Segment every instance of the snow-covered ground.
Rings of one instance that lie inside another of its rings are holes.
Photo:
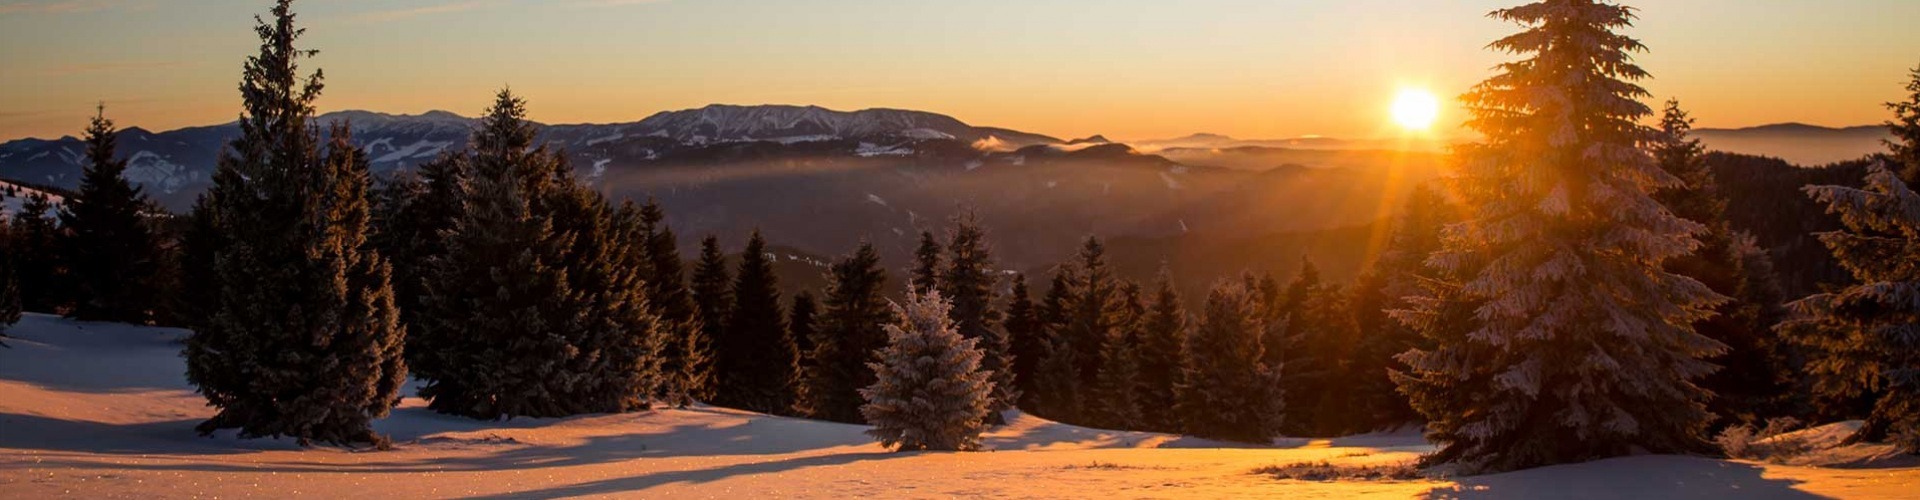
[[[1019,415],[984,439],[994,451],[970,453],[889,453],[862,435],[864,427],[773,417],[712,407],[559,419],[480,422],[430,413],[414,398],[377,426],[399,442],[395,451],[352,451],[335,448],[301,449],[287,441],[197,437],[191,428],[212,413],[184,382],[178,330],[68,321],[43,315],[29,315],[11,331],[13,349],[0,349],[0,498],[109,497],[278,497],[373,498],[629,496],[655,498],[903,498],[942,497],[1075,498],[1344,498],[1358,496],[1472,498],[1912,498],[1920,489],[1920,469],[1914,466],[1840,469],[1781,466],[1674,456],[1637,457],[1487,476],[1432,481],[1310,482],[1276,479],[1252,472],[1259,467],[1322,460],[1354,464],[1405,461],[1430,448],[1415,434],[1403,432],[1327,440],[1284,439],[1269,447],[1236,445],[1162,434],[1094,430]]]

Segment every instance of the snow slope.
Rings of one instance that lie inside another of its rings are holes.
[[[1666,456],[1637,457],[1446,481],[1316,482],[1278,480],[1251,472],[1258,467],[1321,460],[1354,464],[1406,460],[1430,448],[1411,432],[1326,440],[1284,439],[1269,447],[1242,446],[1154,433],[1107,431],[1068,426],[1021,414],[986,437],[989,453],[889,453],[863,436],[864,427],[774,417],[710,407],[631,414],[480,422],[428,413],[418,399],[409,399],[377,428],[398,440],[396,451],[366,452],[329,448],[301,449],[286,441],[196,437],[191,427],[212,413],[184,382],[178,342],[185,330],[78,322],[32,313],[11,330],[13,349],[0,349],[0,498],[119,497],[422,497],[537,498],[596,496],[667,498],[855,498],[1000,497],[1023,498],[1251,498],[1255,497],[1634,498],[1738,497],[1743,498],[1896,498],[1920,489],[1920,468],[1820,469]]]

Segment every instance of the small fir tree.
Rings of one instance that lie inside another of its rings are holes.
[[[873,429],[867,432],[887,446],[902,451],[930,450],[953,451],[977,449],[994,392],[991,374],[980,367],[984,354],[977,346],[977,339],[964,338],[952,324],[949,307],[936,290],[923,295],[910,290],[907,305],[895,307],[900,323],[886,325],[887,343],[870,367],[877,377],[872,385],[859,390],[866,403],[859,410]]]
[[[918,292],[922,293],[939,289],[939,282],[942,269],[942,246],[931,230],[922,231],[919,245],[915,251],[915,265],[910,274],[910,285]]]
[[[66,283],[66,260],[59,247],[63,238],[62,229],[52,215],[54,206],[45,194],[36,193],[27,195],[20,211],[9,220],[13,242],[11,251],[17,268],[17,278],[24,310],[58,314],[70,305],[68,289],[62,285]]]

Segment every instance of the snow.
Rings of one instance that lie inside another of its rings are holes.
[[[64,204],[64,197],[54,193],[46,192],[0,180],[0,188],[13,188],[17,190],[18,195],[7,195],[0,191],[0,213],[9,217],[22,211],[29,195],[39,194],[46,196],[53,209],[59,209]]]
[[[586,145],[590,147],[605,143],[619,140],[625,137],[625,134],[621,132],[616,132],[609,135],[595,138],[586,141]]]
[[[893,453],[884,450],[858,426],[761,415],[716,407],[565,418],[482,422],[430,413],[413,397],[375,427],[396,439],[395,451],[299,448],[287,440],[238,440],[229,432],[202,439],[191,428],[213,413],[185,382],[179,352],[184,330],[72,321],[31,313],[10,331],[12,348],[0,353],[0,495],[12,498],[363,497],[440,498],[448,497],[857,498],[1001,497],[1006,498],[1337,498],[1370,497],[1561,498],[1901,498],[1920,488],[1920,467],[1826,469],[1672,456],[1632,457],[1485,476],[1419,481],[1323,482],[1280,480],[1251,472],[1259,467],[1325,460],[1338,464],[1403,462],[1431,449],[1411,430],[1333,439],[1281,439],[1271,446],[1238,445],[1164,434],[1110,431],[1070,426],[1010,411],[1010,424],[990,430],[982,439],[987,453]]]
[[[863,157],[886,156],[905,156],[913,154],[914,150],[910,146],[906,145],[883,146],[870,143],[861,142],[856,150],[856,154]]]
[[[601,159],[594,161],[592,166],[592,170],[589,176],[591,178],[599,178],[603,176],[608,166],[612,163],[613,159]]]
[[[417,157],[438,154],[454,143],[450,141],[430,141],[422,140],[413,143],[373,160],[376,164],[397,161]]]
[[[867,201],[882,206],[888,206],[888,203],[884,199],[877,195],[869,193],[867,196]]]

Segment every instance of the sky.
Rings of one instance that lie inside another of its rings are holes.
[[[364,109],[400,114],[442,109],[475,116],[504,85],[531,100],[531,118],[548,123],[634,122],[653,113],[712,104],[812,104],[845,111],[879,106],[946,113],[974,125],[999,126],[1062,137],[1165,138],[1203,131],[1253,139],[1319,135],[1373,139],[1397,134],[1388,114],[1392,99],[1404,88],[1427,89],[1449,102],[1511,57],[1484,49],[1488,43],[1519,28],[1485,15],[1520,0],[301,0],[295,4],[327,79],[320,110]],[[1920,64],[1920,0],[1638,0],[1641,19],[1629,32],[1652,49],[1636,58],[1655,78],[1642,83],[1660,100],[1677,96],[1704,127],[1738,127],[1791,121],[1833,126],[1878,124],[1889,115],[1880,103],[1900,99],[1908,70]],[[0,140],[79,134],[99,101],[121,125],[161,130],[226,122],[237,118],[239,65],[257,49],[251,17],[271,7],[268,0],[0,0]],[[1439,133],[1456,133],[1461,112],[1447,108]]]

